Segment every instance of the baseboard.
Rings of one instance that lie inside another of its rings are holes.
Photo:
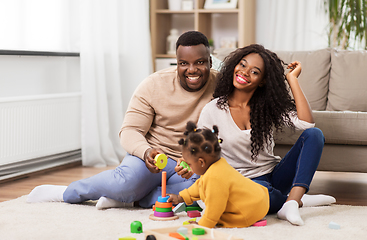
[[[51,171],[58,169],[73,167],[82,165],[81,149],[78,150],[62,153],[24,161],[9,164],[1,166],[0,171],[0,183],[2,183],[13,180],[28,177],[31,175],[37,174],[42,172]]]

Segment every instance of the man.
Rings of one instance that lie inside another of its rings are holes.
[[[165,153],[168,157],[167,165],[164,169],[167,173],[167,192],[176,194],[180,191],[192,185],[199,176],[191,173],[175,172],[176,161],[181,158],[181,149],[178,142],[183,135],[187,121],[197,121],[200,113],[205,104],[211,100],[215,85],[216,71],[211,69],[212,62],[207,38],[202,33],[195,31],[190,31],[181,35],[176,43],[177,67],[161,70],[147,77],[136,89],[130,102],[119,134],[121,144],[128,153],[116,169],[102,172],[92,177],[74,182],[67,186],[55,186],[45,185],[36,187],[28,196],[27,202],[62,201],[70,203],[78,203],[88,200],[98,200],[97,207],[99,209],[124,206],[124,203],[138,202],[141,207],[151,207],[161,193],[161,172],[155,164],[154,157],[160,153]]]

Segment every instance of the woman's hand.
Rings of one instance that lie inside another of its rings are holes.
[[[177,164],[174,170],[176,170],[174,171],[183,178],[188,179],[193,175],[193,172],[188,170],[188,169],[181,166],[180,165],[180,164],[183,160],[183,158],[181,158],[177,160]]]
[[[163,151],[159,149],[151,148],[147,150],[146,151],[144,155],[144,159],[146,166],[151,173],[158,173],[162,171],[162,170],[158,168],[155,164],[156,162],[154,159],[157,154],[159,154],[163,153]]]
[[[299,61],[295,61],[293,62],[289,64],[288,63],[287,69],[290,69],[288,73],[286,75],[287,80],[289,81],[291,77],[298,78],[299,74],[300,75],[302,67],[301,68],[301,63]]]
[[[179,195],[173,194],[166,194],[169,196],[169,200],[168,198],[167,202],[171,202],[176,205],[179,203],[184,202],[183,198]]]

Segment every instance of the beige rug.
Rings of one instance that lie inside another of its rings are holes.
[[[17,199],[0,203],[0,240],[7,240],[42,239],[54,240],[81,239],[92,240],[96,239],[101,240],[117,240],[121,237],[131,236],[139,240],[145,239],[145,234],[134,234],[130,232],[130,222],[135,221],[141,221],[143,225],[143,230],[180,226],[189,219],[185,212],[179,213],[179,219],[172,221],[155,221],[148,219],[152,211],[148,209],[132,208],[126,208],[102,210],[97,210],[93,201],[83,204],[49,203],[36,203],[30,204],[26,203],[26,195]],[[248,240],[271,239],[294,239],[298,240],[305,239],[310,240],[314,239],[321,240],[325,239],[329,240],[340,239],[344,240],[351,239],[356,240],[367,239],[367,207],[332,205],[334,206],[301,208],[300,212],[305,224],[304,226],[294,226],[285,221],[277,219],[275,214],[266,217],[268,225],[264,227],[255,227],[232,229],[215,229],[225,233]],[[334,222],[340,225],[341,229],[335,230],[328,227],[330,222]]]

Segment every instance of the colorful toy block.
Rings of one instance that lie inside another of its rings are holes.
[[[192,224],[189,222],[196,222],[196,218],[193,218],[188,220],[184,222],[183,221],[183,225],[187,225]]]
[[[182,240],[186,240],[184,236],[183,236],[179,233],[175,232],[171,232],[170,234],[169,232],[169,236],[174,238]]]
[[[132,233],[141,233],[143,232],[142,223],[139,221],[133,221],[130,225],[131,234]]]
[[[194,206],[190,205],[191,206],[187,206],[185,209],[186,212],[190,211],[199,210],[197,211],[202,211],[202,208],[199,206]]]
[[[193,228],[192,230],[192,234],[195,235],[204,235],[206,233],[205,230],[206,229],[200,228]]]
[[[148,217],[153,220],[158,220],[162,221],[173,220],[177,219],[180,217],[174,215],[172,203],[167,201],[169,197],[170,196],[166,196],[166,172],[162,170],[162,196],[159,196],[158,199],[153,207],[153,214],[152,214]]]
[[[329,224],[329,228],[332,229],[337,229],[335,230],[340,229],[340,225],[336,223],[331,221]]]
[[[267,225],[267,221],[268,220],[264,219],[262,220],[261,220],[253,224],[252,226],[258,226],[256,227],[265,226]]]
[[[185,203],[179,203],[173,210],[174,213],[177,213],[185,211],[186,207]]]
[[[198,210],[194,210],[192,211],[187,211],[187,215],[191,218],[196,217],[200,217],[201,215],[201,214]]]
[[[177,230],[178,233],[187,234],[188,234],[188,228],[184,227],[179,227]]]

